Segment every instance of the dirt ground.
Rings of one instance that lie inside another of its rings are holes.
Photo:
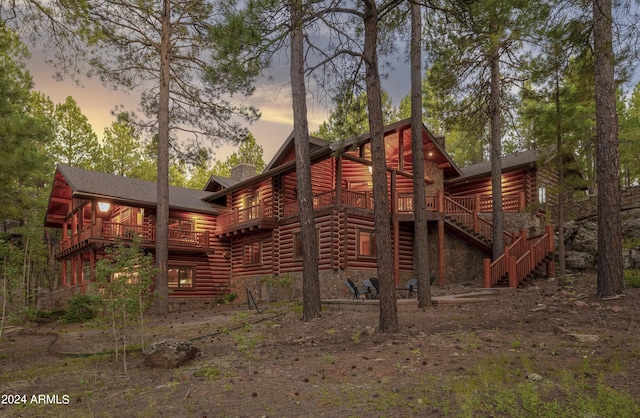
[[[424,310],[413,309],[399,313],[401,331],[395,335],[378,333],[378,312],[324,311],[324,317],[304,324],[298,304],[273,304],[260,314],[244,305],[222,306],[209,310],[148,318],[146,343],[166,338],[190,339],[201,350],[197,358],[175,370],[145,368],[140,350],[127,353],[128,373],[124,374],[122,359],[115,360],[111,335],[107,325],[14,324],[0,343],[0,416],[19,417],[49,416],[248,417],[351,417],[374,416],[396,417],[493,416],[633,416],[640,411],[640,289],[629,289],[623,297],[604,301],[595,297],[595,273],[572,275],[568,286],[559,290],[556,282],[540,278],[513,292],[497,295],[478,303],[439,304]],[[432,287],[434,297],[471,291],[470,287]]]

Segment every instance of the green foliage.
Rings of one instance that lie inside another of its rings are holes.
[[[640,249],[640,238],[636,237],[632,237],[630,238],[625,238],[623,241],[623,249]]]
[[[235,293],[229,293],[218,299],[218,303],[221,304],[230,304],[234,301],[236,300],[238,295]]]
[[[98,138],[87,118],[82,112],[77,103],[71,96],[68,96],[64,102],[55,106],[54,116],[55,124],[55,140],[52,144],[50,150],[57,162],[67,165],[87,169],[91,169],[95,168],[95,162],[100,161],[100,146],[98,142]]]
[[[96,168],[101,171],[122,176],[138,178],[138,172],[143,156],[140,134],[130,120],[130,115],[124,112],[117,115],[117,120],[112,123],[109,127],[105,128],[101,149],[101,160]]]
[[[620,113],[619,123],[620,123],[619,137],[620,145],[620,153],[621,175],[622,185],[627,187],[636,184],[640,184],[640,82],[635,86],[631,95]]]
[[[116,356],[118,356],[118,342],[122,341],[124,355],[123,359],[124,367],[126,374],[126,349],[129,331],[129,323],[139,317],[140,322],[140,333],[141,339],[144,320],[144,312],[152,304],[153,298],[152,288],[156,273],[155,262],[151,254],[145,253],[140,246],[140,240],[137,236],[131,244],[121,244],[116,247],[105,248],[106,256],[96,263],[96,282],[101,289],[113,333]],[[144,339],[141,344],[144,348]]]
[[[263,147],[257,144],[255,137],[250,132],[241,142],[237,151],[233,152],[225,161],[217,160],[211,169],[210,167],[210,155],[206,151],[201,149],[196,155],[195,167],[187,184],[188,187],[202,189],[206,184],[212,175],[215,175],[227,178],[231,176],[231,169],[241,163],[245,163],[250,164],[256,167],[256,172],[259,173],[263,171],[266,165],[263,159]]]
[[[640,286],[640,270],[638,269],[625,269],[624,272],[624,278],[626,286],[632,288],[639,288]]]
[[[350,91],[346,91],[339,95],[335,101],[336,106],[334,110],[330,112],[328,120],[322,123],[319,127],[318,131],[311,134],[325,140],[333,142],[343,140],[365,133],[369,131],[367,100],[367,94],[363,92],[356,96]],[[392,99],[387,92],[382,91],[383,113],[383,122],[385,125],[399,120],[397,109],[393,107]]]
[[[66,323],[74,323],[90,321],[96,317],[100,310],[103,301],[101,297],[83,294],[79,294],[72,297],[67,300],[67,307],[64,314],[61,319],[61,322]]]

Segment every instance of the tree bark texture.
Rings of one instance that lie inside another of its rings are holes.
[[[156,266],[158,270],[155,281],[155,306],[156,314],[161,315],[168,313],[168,236],[169,210],[169,125],[170,71],[170,42],[171,30],[170,13],[171,7],[170,0],[163,0],[163,9],[161,27],[160,66],[160,80],[158,120],[157,179],[156,248]]]
[[[384,137],[380,77],[379,73],[377,52],[378,32],[377,11],[375,0],[364,0],[364,42],[363,55],[366,71],[365,79],[368,103],[371,144],[374,207],[375,233],[377,252],[378,275],[380,288],[380,314],[379,331],[384,332],[399,332],[399,327],[395,294],[395,285],[393,277],[393,254],[391,242],[391,232]]]
[[[411,3],[411,117],[411,134],[413,166],[414,208],[415,229],[414,252],[414,270],[416,274],[418,291],[417,295],[419,308],[431,306],[431,297],[429,277],[428,230],[426,200],[426,192],[423,141],[422,132],[422,53],[422,21],[421,6],[416,3]]]
[[[309,321],[315,318],[321,317],[321,302],[318,265],[318,246],[314,214],[309,140],[306,99],[306,90],[304,76],[304,58],[303,9],[302,0],[290,0],[291,24],[291,56],[290,71],[292,102],[294,121],[294,139],[299,212],[301,231],[303,262],[303,321]]]
[[[564,172],[564,154],[562,138],[562,118],[560,96],[560,75],[556,72],[555,88],[556,120],[556,140],[558,164],[558,197],[557,214],[558,238],[558,257],[559,261],[558,278],[558,287],[565,287],[566,269],[566,255],[564,237],[564,207],[565,195]]]
[[[492,233],[493,261],[501,256],[504,252],[503,226],[504,222],[504,217],[502,207],[502,182],[501,176],[502,172],[501,159],[502,148],[501,143],[501,129],[500,94],[501,86],[499,56],[498,45],[495,45],[491,58],[491,90],[489,107],[490,115],[490,124],[491,146],[490,152],[492,193],[492,206],[493,228]]]
[[[596,113],[596,157],[598,222],[597,293],[600,298],[624,293],[625,288],[623,273],[622,240],[620,209],[618,130],[618,121],[616,105],[614,70],[614,59],[612,35],[612,0],[593,0],[594,31],[595,79]]]

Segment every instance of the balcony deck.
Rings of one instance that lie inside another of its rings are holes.
[[[55,258],[63,258],[94,243],[107,243],[132,242],[135,237],[140,237],[142,246],[149,248],[154,248],[157,234],[155,226],[132,225],[105,221],[97,219],[95,224],[85,228],[78,233],[61,241]],[[189,230],[169,229],[169,249],[175,251],[209,251],[209,231],[202,232]]]

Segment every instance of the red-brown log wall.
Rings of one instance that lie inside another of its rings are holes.
[[[537,192],[536,170],[533,168],[526,168],[508,172],[502,174],[502,194],[513,194],[525,191],[525,204],[528,205],[538,201]],[[473,179],[463,183],[452,184],[447,187],[447,191],[454,196],[472,195],[474,194],[491,195],[491,178],[489,176],[479,179]]]

